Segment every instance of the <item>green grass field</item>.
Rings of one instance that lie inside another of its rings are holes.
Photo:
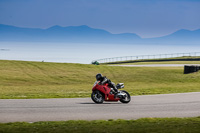
[[[197,117],[193,118],[146,118],[135,120],[110,120],[106,121],[102,120],[90,121],[72,121],[50,122],[44,122],[28,123],[24,122],[8,123],[0,123],[0,132],[3,133],[57,133],[117,133],[151,133],[199,133],[200,129],[200,117]]]
[[[90,97],[92,87],[95,80],[95,76],[97,73],[101,73],[109,78],[114,82],[117,83],[121,82],[125,83],[125,89],[132,95],[160,94],[171,93],[194,92],[200,92],[200,72],[184,75],[183,72],[183,67],[172,67],[168,68],[164,67],[157,67],[153,68],[149,67],[122,67],[114,66],[98,65],[100,66],[93,65],[62,63],[31,62],[21,61],[6,61],[0,60],[0,98],[2,99],[11,98],[15,99],[38,98],[60,98],[83,97]]]

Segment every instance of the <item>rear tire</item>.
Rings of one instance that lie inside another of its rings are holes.
[[[122,90],[124,91],[121,91],[121,93],[125,93],[125,97],[122,97],[120,100],[120,102],[125,103],[129,103],[131,100],[130,94],[126,91]]]
[[[100,104],[103,103],[104,99],[104,97],[102,93],[100,91],[96,90],[97,91],[93,91],[91,95],[91,99],[96,103]]]

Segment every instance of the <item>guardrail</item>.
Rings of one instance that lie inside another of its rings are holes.
[[[104,63],[117,62],[127,61],[136,60],[154,59],[160,59],[169,58],[184,57],[193,57],[200,56],[200,52],[192,52],[190,53],[180,53],[164,54],[148,55],[131,56],[113,57],[111,58],[106,58],[94,60],[92,62]]]

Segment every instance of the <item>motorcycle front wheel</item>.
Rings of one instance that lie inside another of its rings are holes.
[[[120,102],[125,103],[129,103],[131,101],[131,97],[129,93],[128,92],[123,90],[123,91],[120,92],[126,94],[124,96],[120,98]]]
[[[96,103],[101,104],[99,103],[103,103],[104,99],[103,95],[98,91],[93,91],[91,95],[91,99]]]

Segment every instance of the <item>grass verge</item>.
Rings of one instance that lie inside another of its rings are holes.
[[[144,118],[136,120],[112,120],[104,121],[106,120],[84,121],[72,121],[48,122],[41,122],[29,123],[25,122],[7,123],[0,123],[0,132],[3,133],[57,133],[67,132],[76,133],[117,133],[115,132],[122,133],[128,133],[133,132],[138,133],[136,132],[145,133],[199,133],[200,129],[200,117],[197,117],[193,118]]]
[[[93,65],[62,63],[33,62],[19,61],[6,61],[0,60],[0,99],[17,99],[40,98],[60,98],[83,97],[90,97],[92,87],[95,80],[95,76],[97,73],[101,73],[106,76],[110,79],[115,83],[125,83],[125,89],[132,95],[160,94],[172,93],[193,92],[200,92],[200,72],[189,74],[183,75],[183,67],[172,67],[168,68],[164,67],[154,67],[156,68],[148,67],[126,67],[110,66],[98,65],[100,66]]]

